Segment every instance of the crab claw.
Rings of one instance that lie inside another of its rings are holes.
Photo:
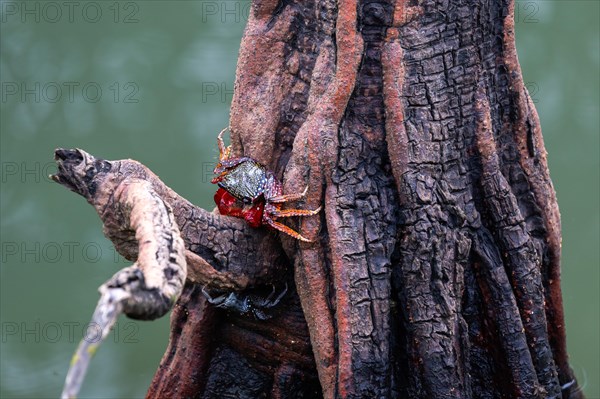
[[[225,173],[222,173],[218,176],[213,178],[211,181],[212,184],[216,184],[223,180]]]

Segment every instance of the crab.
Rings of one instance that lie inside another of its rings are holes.
[[[214,296],[203,287],[201,291],[210,303],[217,307],[232,310],[243,315],[252,314],[256,319],[263,320],[271,319],[272,315],[268,311],[277,305],[288,291],[288,286],[286,282],[285,286],[280,293],[276,295],[276,288],[273,284],[271,293],[265,298],[256,294],[240,294],[233,292],[227,292],[220,295]]]
[[[266,225],[299,240],[307,242],[312,242],[293,229],[275,220],[278,218],[315,215],[320,212],[320,207],[314,210],[296,209],[281,209],[286,202],[301,200],[306,194],[308,187],[301,193],[293,194],[283,194],[283,187],[281,182],[263,165],[251,157],[231,157],[231,146],[225,147],[222,136],[227,127],[218,134],[219,161],[213,172],[218,176],[212,179],[212,184],[218,184],[219,188],[215,194],[214,199],[221,214],[245,219],[251,227]]]

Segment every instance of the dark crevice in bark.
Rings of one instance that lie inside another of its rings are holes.
[[[481,266],[472,257],[471,262],[472,267],[465,268],[465,289],[462,301],[463,315],[468,328],[469,346],[469,358],[472,393],[474,398],[495,398],[502,397],[501,393],[507,396],[510,391],[510,382],[500,377],[503,375],[508,375],[509,371],[500,351],[501,346],[495,331],[491,309],[485,306],[484,296],[489,297],[489,288],[484,295],[482,291],[488,286],[481,287],[480,282],[482,278],[479,270]],[[492,390],[488,387],[497,387]]]
[[[310,2],[289,5],[297,10],[293,18],[290,36],[286,42],[284,53],[284,60],[287,71],[292,77],[290,87],[291,93],[285,96],[280,106],[280,114],[274,137],[276,150],[272,165],[279,178],[283,178],[283,173],[290,157],[295,135],[305,121],[312,72],[316,58],[314,47],[318,45],[321,40],[314,26],[309,25],[304,22],[311,17],[311,13],[314,9],[314,5]]]
[[[539,387],[535,370],[527,344],[523,326],[520,319],[516,303],[508,277],[503,267],[502,259],[491,233],[483,226],[474,241],[474,250],[477,255],[476,260],[480,260],[483,279],[481,285],[483,293],[489,292],[489,297],[485,298],[492,308],[493,321],[497,330],[501,347],[503,351],[503,355],[498,364],[505,363],[510,374],[510,396],[517,397],[540,397]]]
[[[284,9],[291,4],[291,1],[287,0],[278,0],[277,4],[271,15],[267,24],[267,29],[270,30],[274,25],[276,18],[278,18],[281,14]]]
[[[391,366],[392,360],[390,327],[391,271],[390,257],[395,243],[395,192],[385,143],[381,63],[381,45],[385,32],[385,25],[380,25],[383,8],[391,8],[390,3],[358,3],[359,14],[357,31],[361,33],[364,43],[364,51],[357,75],[355,90],[349,101],[338,132],[339,147],[337,165],[332,176],[340,225],[336,226],[336,233],[351,245],[344,244],[338,256],[343,256],[345,261],[353,265],[352,270],[345,270],[349,293],[349,297],[352,350],[351,359],[354,380],[351,397],[386,397],[390,395]]]
[[[196,397],[199,392],[204,392],[206,385],[210,360],[213,356],[217,319],[214,311],[201,293],[201,287],[188,282],[185,286],[183,292],[175,306],[171,315],[172,328],[168,346],[148,393],[149,396],[172,397]],[[157,377],[169,374],[169,379]]]

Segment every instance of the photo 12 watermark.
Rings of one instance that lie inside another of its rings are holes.
[[[0,258],[3,264],[10,262],[15,262],[31,264],[55,264],[59,263],[66,264],[97,263],[101,261],[106,261],[112,263],[126,265],[130,263],[119,254],[113,246],[92,241],[83,242],[75,241],[66,241],[62,242],[54,241],[45,242],[37,241],[3,241],[0,245]]]
[[[37,320],[30,322],[3,321],[0,325],[1,339],[2,344],[11,343],[54,343],[63,342],[72,343],[84,340],[90,343],[100,342],[102,338],[102,329],[100,325],[94,322],[84,323],[73,321],[68,321],[54,322],[56,321],[42,322]],[[118,343],[136,343],[140,342],[139,331],[139,325],[133,321],[127,321],[123,323],[116,322],[110,332],[113,342]]]
[[[52,183],[50,175],[57,173],[57,167],[56,162],[49,161],[47,162],[40,162],[34,161],[30,162],[24,161],[2,161],[0,164],[0,181],[2,184],[13,183]]]
[[[102,84],[94,81],[80,82],[76,81],[54,82],[30,82],[2,81],[0,87],[0,101],[3,103],[13,102],[28,103],[40,103],[44,102],[49,103],[73,103],[76,101],[83,101],[89,103],[98,103],[104,98],[115,103],[136,104],[140,102],[139,95],[139,85],[135,82],[113,82],[109,84]]]
[[[234,91],[233,83],[221,82],[202,82],[200,87],[201,97],[201,103],[213,102],[226,103],[230,103],[233,97]]]
[[[132,1],[0,1],[0,19],[2,23],[45,23],[49,24],[64,23],[83,23],[96,24],[105,21],[109,21],[113,23],[131,24],[140,22],[140,5],[144,2]]]
[[[514,24],[536,24],[540,22],[540,5],[538,1],[527,0],[523,1],[516,0],[514,4]]]
[[[225,24],[236,23],[245,23],[250,15],[252,1],[230,0],[222,0],[220,1],[201,1],[200,4],[201,22],[204,23],[213,23],[212,22]]]
[[[533,104],[538,104],[539,100],[538,96],[540,91],[540,86],[535,82],[525,82],[524,85],[528,92]]]

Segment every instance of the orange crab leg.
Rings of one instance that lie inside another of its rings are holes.
[[[303,216],[307,216],[316,215],[321,209],[321,207],[318,208],[314,210],[292,209],[286,209],[284,210],[280,209],[276,209],[270,212],[270,214],[276,217],[284,217]]]
[[[281,223],[275,221],[269,218],[264,218],[263,220],[267,222],[267,224],[275,229],[284,233],[296,239],[306,242],[312,242],[312,240],[307,239],[297,232],[289,227]]]
[[[219,160],[222,161],[227,159],[230,157],[231,147],[232,146],[227,146],[226,148],[222,137],[224,132],[229,129],[226,126],[219,134],[217,138],[219,151]]]
[[[295,201],[304,198],[307,192],[308,188],[308,185],[302,193],[291,194],[281,195],[270,197],[268,201],[271,203],[282,203],[290,201]]]

